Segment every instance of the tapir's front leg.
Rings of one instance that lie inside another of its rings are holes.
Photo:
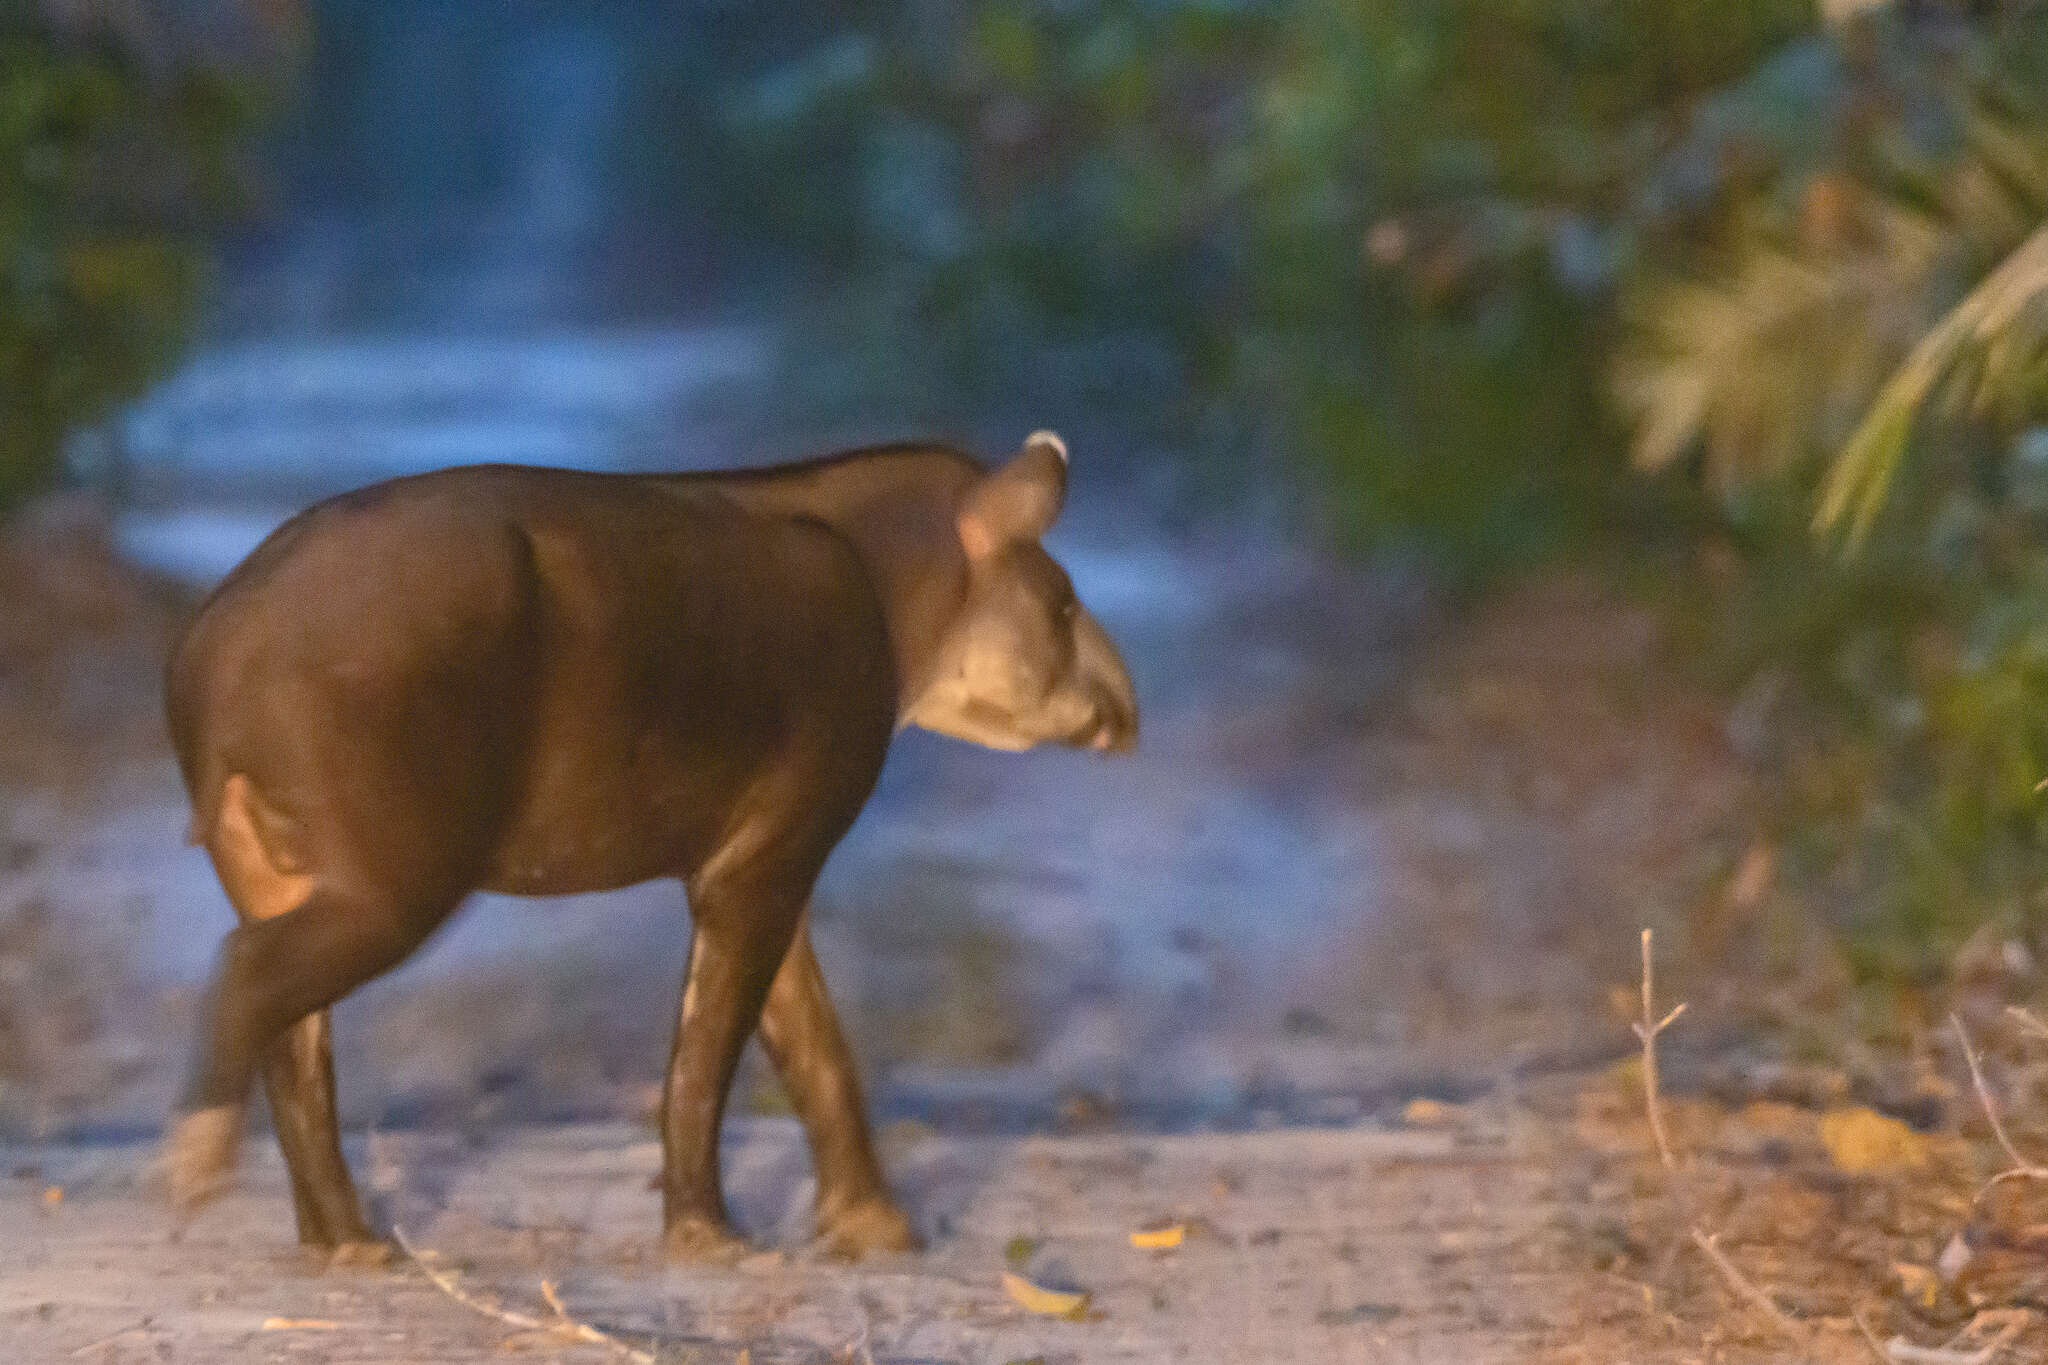
[[[692,939],[690,958],[664,1089],[662,1114],[665,1252],[674,1260],[725,1259],[744,1248],[727,1221],[719,1180],[718,1141],[723,1112],[740,1053],[759,1022],[770,984],[788,949],[810,888],[810,879],[754,875],[720,877],[690,884]]]
[[[820,1244],[832,1254],[855,1258],[871,1251],[914,1250],[919,1243],[904,1214],[891,1200],[873,1152],[862,1095],[852,1055],[844,1039],[805,923],[800,924],[770,991],[761,1021],[761,1037],[808,1135],[817,1174],[817,1220]]]

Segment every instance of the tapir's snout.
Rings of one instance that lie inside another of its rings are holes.
[[[1138,729],[1136,713],[1113,702],[1106,702],[1084,745],[1088,749],[1102,753],[1123,754],[1133,752],[1136,748]]]
[[[1137,703],[1130,674],[1112,640],[1093,615],[1080,611],[1075,622],[1076,670],[1093,699],[1093,719],[1084,737],[1077,740],[1079,746],[1106,753],[1127,753],[1135,750],[1139,728]]]

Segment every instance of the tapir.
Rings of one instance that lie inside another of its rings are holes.
[[[1041,540],[1066,498],[1067,448],[1043,431],[992,470],[954,447],[899,443],[759,470],[642,475],[503,465],[461,467],[392,480],[319,503],[278,528],[204,600],[167,663],[167,719],[193,810],[192,826],[237,913],[204,999],[194,1059],[161,1162],[173,1202],[188,1209],[222,1187],[233,1167],[251,1077],[261,1068],[291,1185],[300,1241],[340,1259],[383,1259],[339,1149],[328,1008],[409,955],[474,891],[556,896],[676,877],[687,895],[690,952],[660,1109],[664,1250],[676,1260],[727,1257],[742,1247],[723,1206],[717,1165],[721,1118],[741,1048],[757,1029],[806,1132],[816,1168],[818,1240],[836,1255],[914,1247],[917,1238],[877,1168],[855,1067],[806,931],[806,904],[822,865],[868,799],[895,731],[908,724],[1006,751],[1050,743],[1117,753],[1135,745],[1138,712],[1126,664]]]

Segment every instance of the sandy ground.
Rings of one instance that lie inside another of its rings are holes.
[[[1574,1184],[1503,1132],[1281,1131],[1241,1135],[978,1138],[896,1135],[891,1166],[930,1250],[850,1269],[802,1255],[809,1187],[799,1135],[789,1121],[755,1120],[731,1132],[727,1179],[738,1219],[783,1251],[725,1270],[666,1268],[652,1254],[657,1146],[642,1132],[617,1126],[495,1130],[476,1138],[400,1133],[377,1143],[382,1208],[467,1289],[534,1316],[548,1317],[537,1286],[548,1278],[575,1315],[669,1361],[1500,1361],[1689,1358],[1644,1336],[1642,1296],[1621,1280],[1590,1276],[1567,1256]],[[0,1152],[14,1178],[0,1185],[0,1333],[11,1361],[405,1362],[620,1358],[601,1346],[576,1348],[484,1318],[443,1296],[418,1268],[318,1273],[289,1246],[289,1201],[275,1154],[260,1153],[240,1192],[175,1238],[163,1213],[137,1196],[145,1149],[20,1148]],[[1084,1322],[1035,1317],[1007,1299],[999,1282],[1008,1250],[1036,1280],[1068,1283],[1092,1294]],[[1133,1250],[1128,1232],[1172,1218],[1194,1220],[1191,1238],[1171,1252]]]
[[[885,1162],[929,1249],[849,1266],[808,1255],[809,1166],[792,1121],[753,1118],[728,1125],[725,1186],[737,1220],[763,1250],[732,1268],[667,1267],[655,1252],[657,1143],[632,1125],[483,1126],[352,1139],[377,1221],[400,1228],[420,1259],[377,1269],[323,1267],[295,1249],[282,1166],[268,1142],[253,1143],[238,1191],[176,1230],[149,1183],[147,1145],[21,1144],[0,1148],[0,1355],[10,1362],[300,1361],[320,1365],[508,1360],[723,1362],[1381,1362],[1689,1363],[1872,1360],[1859,1317],[1875,1337],[1929,1347],[2007,1333],[1982,1365],[2047,1360],[2039,1193],[2003,1185],[2005,1209],[1972,1194],[1989,1170],[1987,1145],[1890,1129],[1875,1148],[1826,1137],[1839,1117],[1778,1103],[1671,1105],[1680,1176],[1657,1165],[1633,1076],[1617,1074],[1411,1113],[1411,1123],[1232,1133],[963,1136],[900,1123],[885,1133]],[[1688,1239],[1689,1226],[1710,1227],[1738,1273],[1800,1321],[1801,1340],[1788,1340],[1717,1275]],[[1004,1270],[1090,1296],[1077,1321],[1036,1315],[1006,1295]],[[618,1339],[614,1347],[566,1340],[543,1296],[546,1282],[573,1317]],[[529,1318],[523,1326],[480,1314],[435,1287],[426,1265],[474,1299]],[[1130,1232],[1168,1224],[1186,1231],[1176,1249],[1137,1250]],[[1934,1287],[1957,1245],[1968,1267]]]
[[[742,1074],[726,1176],[742,1225],[785,1254],[714,1272],[659,1265],[649,1110],[681,970],[682,904],[670,887],[575,903],[490,901],[423,954],[337,1011],[341,1085],[355,1163],[379,1208],[477,1288],[538,1315],[547,1278],[576,1313],[669,1361],[1735,1361],[1869,1359],[1851,1315],[1928,1344],[1950,1336],[1976,1306],[2048,1303],[2048,1287],[1912,1302],[1897,1266],[1928,1267],[1971,1219],[1984,1146],[1952,1146],[1938,1167],[1844,1171],[1814,1136],[1830,1108],[1869,1103],[1949,1132],[1969,1111],[1914,1072],[1887,1092],[1824,1066],[1758,1066],[1727,1049],[1773,986],[1749,948],[1772,878],[1727,712],[1665,666],[1647,617],[1583,578],[1540,582],[1457,620],[1398,585],[1250,543],[1182,546],[1142,573],[1080,529],[1073,558],[1141,673],[1148,733],[1135,762],[997,756],[910,736],[816,902],[821,950],[886,1126],[889,1170],[932,1248],[918,1257],[849,1269],[804,1258],[807,1163],[759,1067]],[[142,1176],[186,1046],[193,993],[229,916],[201,856],[179,844],[183,804],[156,715],[155,672],[183,605],[110,561],[91,508],[47,509],[0,537],[0,1145],[0,1362],[605,1360],[606,1350],[516,1331],[452,1303],[414,1265],[378,1272],[316,1271],[294,1251],[279,1160],[259,1134],[241,1191],[177,1236]],[[1672,1063],[1675,1090],[1726,1104],[1679,1116],[1698,1209],[1771,1293],[1824,1336],[1788,1353],[1693,1253],[1625,1072],[1637,926],[1656,924],[1689,1014]],[[1076,1323],[1033,1317],[1003,1296],[1004,1254],[1023,1238],[1029,1273],[1091,1290],[1096,1316]],[[2023,1276],[2046,1261],[2027,1239],[2048,1210],[2019,1210],[1984,1245],[2020,1245]],[[1187,1219],[1191,1239],[1170,1254],[1134,1251],[1130,1229]],[[1416,1128],[1413,1100],[1466,1102]],[[1179,612],[1155,588],[1209,583]]]

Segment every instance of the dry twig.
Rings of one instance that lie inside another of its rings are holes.
[[[1673,1191],[1687,1215],[1690,1238],[1731,1289],[1742,1299],[1760,1311],[1781,1333],[1803,1345],[1810,1339],[1807,1328],[1784,1312],[1769,1295],[1747,1278],[1718,1246],[1718,1232],[1710,1232],[1693,1216],[1693,1202],[1683,1189],[1674,1152],[1670,1144],[1661,1112],[1655,1039],[1686,1010],[1683,1001],[1659,1019],[1654,1008],[1652,930],[1645,928],[1641,935],[1641,1019],[1632,1025],[1642,1044],[1642,1062],[1646,1112],[1659,1157],[1673,1181]]]
[[[654,1358],[652,1354],[630,1346],[593,1325],[574,1318],[567,1312],[551,1281],[543,1279],[540,1286],[542,1295],[556,1315],[556,1321],[550,1325],[550,1329],[577,1341],[606,1346],[643,1365],[653,1365]]]
[[[2048,1025],[2030,1010],[2020,1006],[2013,1005],[2007,1007],[2006,1013],[2020,1025],[2024,1031],[2040,1040],[2048,1040]]]
[[[1981,1313],[1946,1345],[1934,1348],[1917,1346],[1896,1335],[1887,1345],[1887,1357],[1896,1365],[1989,1365],[2031,1321],[2031,1313],[2024,1309],[2014,1310],[1991,1310]],[[1997,1325],[1997,1334],[1980,1346],[1967,1350],[1956,1343],[1975,1337],[1980,1326]]]
[[[546,1333],[581,1342],[606,1346],[639,1365],[655,1365],[655,1355],[631,1346],[594,1327],[570,1317],[550,1281],[542,1280],[542,1295],[556,1315],[553,1321],[544,1320],[482,1300],[465,1292],[451,1275],[428,1264],[400,1226],[393,1224],[393,1238],[406,1254],[441,1292],[468,1309],[522,1331]]]
[[[2048,1169],[2028,1161],[2020,1152],[2005,1129],[1981,1067],[1978,1056],[1959,1016],[1952,1011],[1950,1021],[1963,1052],[1979,1102],[1996,1140],[2012,1164],[2009,1168],[1994,1176],[1983,1189],[2011,1179],[2048,1179]]]
[[[544,1331],[547,1324],[528,1315],[480,1300],[462,1290],[452,1276],[428,1264],[400,1225],[394,1224],[392,1229],[394,1241],[437,1288],[450,1298],[473,1311],[524,1331]]]
[[[1641,1019],[1631,1026],[1642,1043],[1642,1062],[1646,1109],[1653,1137],[1662,1163],[1669,1172],[1675,1173],[1678,1168],[1664,1125],[1661,1110],[1655,1038],[1686,1011],[1687,1003],[1681,1002],[1654,1023],[1653,988],[1652,929],[1646,928],[1641,931]]]
[[[1896,1334],[1885,1346],[1886,1359],[1894,1365],[1989,1365],[2032,1320],[2028,1311],[1991,1310],[1977,1315],[1963,1332],[1941,1347],[1921,1347]],[[1998,1183],[2014,1179],[2048,1179],[2048,1169],[2027,1160],[2006,1130],[1977,1053],[1959,1015],[1951,1011],[1950,1020],[1969,1071],[1975,1093],[1996,1142],[2011,1164],[1980,1187],[1972,1201],[1973,1205]],[[2026,1011],[2013,1006],[2009,1012],[2031,1031],[2048,1038],[2048,1028]],[[1997,1324],[1997,1335],[1977,1347],[1965,1348],[1957,1344],[1975,1336],[1980,1329]]]

